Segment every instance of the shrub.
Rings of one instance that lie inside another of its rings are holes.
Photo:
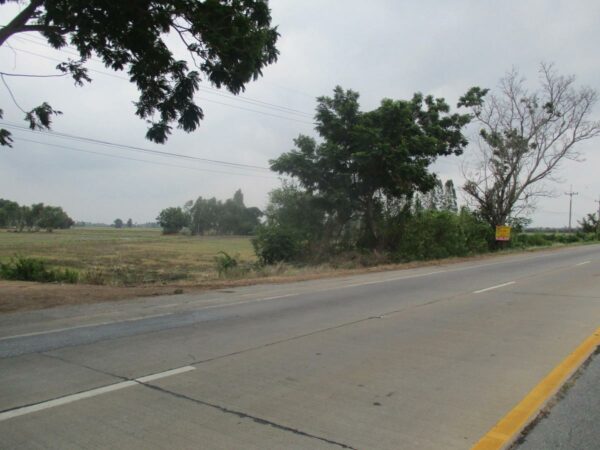
[[[45,261],[37,258],[21,257],[16,257],[11,259],[8,263],[0,263],[0,277],[9,280],[29,281],[42,282],[54,282],[77,283],[79,278],[79,272],[69,269],[54,269],[48,268]]]
[[[286,262],[296,260],[300,255],[302,246],[297,234],[290,230],[277,225],[262,225],[257,228],[256,235],[252,242],[256,254],[259,260],[263,264],[272,264],[280,262]]]
[[[234,257],[231,256],[224,251],[220,251],[215,258],[216,268],[220,277],[238,266],[238,260]]]
[[[489,226],[479,220],[469,212],[463,211],[459,214],[446,211],[422,211],[407,219],[404,224],[396,258],[402,260],[440,259],[452,256],[463,256],[487,251],[490,238]]]

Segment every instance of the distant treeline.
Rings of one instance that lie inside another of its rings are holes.
[[[61,207],[44,205],[43,203],[32,204],[32,206],[20,205],[16,202],[4,199],[0,199],[0,228],[12,228],[18,231],[22,231],[26,229],[30,231],[36,231],[42,229],[49,231],[56,229],[65,229],[69,228],[75,223]]]
[[[199,235],[211,234],[218,235],[248,235],[253,233],[256,227],[260,224],[261,210],[255,207],[245,207],[242,191],[238,189],[231,198],[223,202],[214,198],[206,199],[200,196],[196,201],[190,200],[182,207],[170,207],[161,211],[157,219],[165,234],[173,234],[184,231],[190,234]]]

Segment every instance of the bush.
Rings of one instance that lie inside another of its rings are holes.
[[[400,261],[434,259],[440,259],[453,256],[464,256],[488,251],[491,233],[488,225],[480,221],[469,212],[463,211],[459,214],[446,211],[422,211],[407,219],[404,223],[396,257]]]
[[[220,277],[238,266],[238,261],[236,257],[232,257],[224,251],[220,251],[215,258],[216,268]]]
[[[274,264],[280,262],[286,262],[296,260],[300,255],[302,246],[297,234],[290,230],[276,225],[262,225],[257,228],[256,235],[252,242],[256,254],[261,264]]]
[[[11,259],[8,263],[0,263],[0,277],[9,280],[44,282],[54,282],[77,283],[79,278],[79,273],[73,270],[67,269],[52,269],[48,268],[45,261],[37,258],[17,257]]]

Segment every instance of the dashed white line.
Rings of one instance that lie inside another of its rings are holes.
[[[515,281],[512,281],[498,285],[479,290],[472,292],[475,294],[477,294],[500,288],[517,283]]]
[[[405,276],[390,278],[365,282],[355,283],[333,288],[331,289],[337,289],[369,285],[397,281],[407,279],[418,278],[446,272],[446,270],[439,270],[441,271],[427,272],[429,273],[420,274]]]
[[[135,379],[136,382],[144,383],[171,376],[187,372],[196,369],[192,366],[184,366],[179,368],[169,370],[162,372],[149,375],[145,376]]]
[[[299,292],[276,296],[249,300],[244,300],[227,303],[210,305],[198,309],[199,311],[240,305],[245,304],[255,303],[306,294],[310,294],[367,285],[396,281],[407,279],[423,277],[443,273],[450,273],[504,264],[512,262],[512,260],[503,260],[490,263],[475,265],[469,265],[464,267],[452,268],[420,274],[408,275],[380,280],[369,281],[337,286],[305,292]],[[167,316],[174,313],[159,314],[137,317],[120,321],[109,321],[44,331],[1,337],[0,341],[25,337],[55,333],[82,328],[122,323],[158,317]],[[202,299],[179,303],[172,303],[159,306],[162,308],[174,307],[178,305],[187,306],[217,300],[221,298]],[[552,256],[554,254],[549,253],[521,259],[521,261],[528,261]],[[508,283],[476,291],[474,293],[480,293],[515,283],[513,281]],[[237,296],[239,298],[255,295],[254,293],[250,293]],[[585,261],[576,265],[581,265],[589,263],[591,261]]]
[[[19,338],[27,337],[50,334],[84,328],[92,327],[115,324],[119,324],[124,323],[146,319],[162,317],[167,316],[173,313],[164,313],[162,314],[158,314],[134,317],[129,319],[113,321],[108,321],[74,326],[43,331],[34,332],[15,335],[0,337],[0,341]]]
[[[134,380],[130,380],[117,383],[66,396],[32,405],[10,410],[0,413],[0,422],[16,417],[71,403],[80,400],[119,390],[125,388],[134,386],[170,376],[195,370],[194,366],[186,366],[179,368],[170,370],[138,378]]]
[[[574,266],[581,266],[587,264],[588,264],[592,261],[584,261],[579,263],[578,263]]]

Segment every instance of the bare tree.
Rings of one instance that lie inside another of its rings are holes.
[[[598,136],[600,132],[600,121],[591,121],[589,117],[598,99],[598,92],[588,87],[575,87],[575,76],[562,76],[557,74],[552,64],[541,63],[539,70],[540,86],[536,91],[529,91],[525,85],[525,80],[515,68],[500,80],[499,92],[486,96],[489,90],[473,87],[460,100],[459,105],[471,108],[475,121],[481,126],[478,146],[480,158],[476,167],[464,172],[466,180],[463,188],[472,204],[478,209],[482,217],[492,226],[504,224],[534,207],[535,199],[549,194],[543,181],[552,179],[562,160],[579,160],[580,156],[575,147],[577,143]]]

